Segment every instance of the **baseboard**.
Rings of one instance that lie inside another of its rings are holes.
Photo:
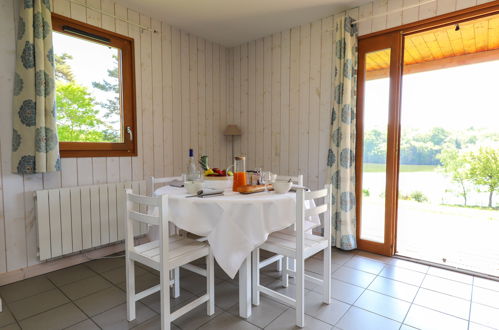
[[[0,286],[9,284],[29,278],[41,275],[65,268],[73,266],[106,256],[123,251],[124,251],[124,242],[119,243],[92,250],[84,251],[80,253],[57,259],[48,261],[38,264],[3,273],[0,274]],[[148,241],[147,235],[136,239],[136,243],[143,243]]]

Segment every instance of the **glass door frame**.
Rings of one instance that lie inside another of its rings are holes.
[[[356,133],[357,133],[356,152],[356,190],[357,202],[356,206],[357,226],[357,248],[384,255],[391,256],[395,253],[396,220],[398,197],[398,150],[400,126],[399,121],[401,67],[401,51],[402,35],[397,31],[359,40],[359,52],[357,110]],[[384,238],[383,243],[361,239],[362,211],[362,179],[363,157],[364,117],[364,107],[366,54],[385,49],[390,49],[390,66],[389,73],[390,77],[387,137],[386,172],[385,201]]]
[[[357,135],[356,142],[356,189],[357,245],[359,249],[392,257],[396,252],[397,215],[398,211],[398,190],[399,160],[401,100],[404,53],[404,36],[419,32],[499,13],[499,0],[495,0],[487,3],[397,27],[359,37],[358,48],[359,57],[358,64],[356,130]],[[384,243],[380,243],[361,239],[360,232],[362,221],[362,200],[363,132],[365,69],[365,55],[369,52],[391,48],[390,69],[390,90],[389,111],[387,143],[385,203],[385,220]]]

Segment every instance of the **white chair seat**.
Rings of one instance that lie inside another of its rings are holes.
[[[268,237],[267,241],[260,246],[261,249],[295,259],[296,257],[296,232],[291,232],[287,230],[282,230],[284,231],[274,232]],[[304,258],[307,258],[328,247],[328,241],[325,237],[304,233]]]
[[[169,248],[168,263],[169,269],[173,269],[202,257],[209,253],[209,245],[203,242],[199,242],[195,240],[176,235],[169,237]],[[151,264],[151,268],[159,270],[160,264],[160,255],[159,240],[154,241],[139,245],[135,247],[135,252],[138,254],[155,262]]]

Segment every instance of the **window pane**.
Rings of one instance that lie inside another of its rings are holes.
[[[56,66],[56,98],[58,133],[60,142],[123,142],[123,128],[121,112],[120,56],[119,49],[54,31],[53,36],[55,62]]]
[[[366,54],[366,78],[364,92],[364,113],[363,120],[364,130],[362,184],[362,204],[360,238],[365,240],[384,243],[385,219],[385,198],[386,176],[387,135],[388,125],[390,81],[389,73],[391,49],[385,49]]]

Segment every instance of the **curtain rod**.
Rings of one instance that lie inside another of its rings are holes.
[[[400,8],[390,11],[366,17],[353,21],[352,24],[358,23],[364,21],[383,16],[399,12],[404,10],[413,8],[421,6],[425,4],[431,3],[437,1],[435,0],[429,0],[416,4],[415,4]]]
[[[127,23],[138,27],[142,30],[145,30],[154,33],[158,33],[158,31],[150,28],[130,21],[124,18],[105,12],[98,8],[91,6],[88,5],[75,0],[69,0],[69,2],[76,4],[100,13],[107,16],[120,20]]]

